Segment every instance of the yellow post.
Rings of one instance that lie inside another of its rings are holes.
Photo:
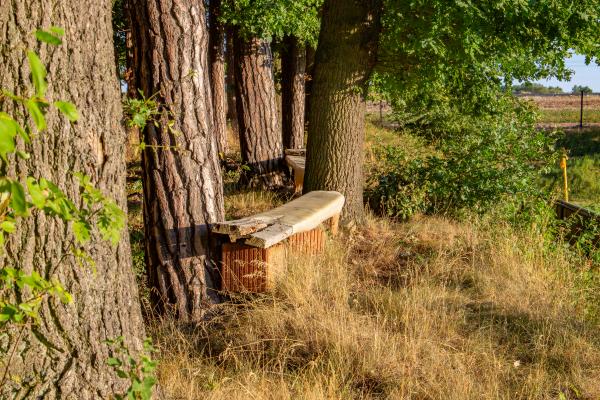
[[[569,200],[568,182],[567,173],[567,160],[568,158],[566,154],[564,154],[561,159],[560,163],[560,167],[563,171],[564,189],[564,199],[567,203]]]

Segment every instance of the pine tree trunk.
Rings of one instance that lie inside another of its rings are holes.
[[[149,123],[144,131],[145,149],[143,153],[144,218],[146,247],[146,259],[150,284],[157,296],[153,299],[161,309],[173,307],[181,320],[196,320],[202,317],[207,305],[219,301],[217,292],[218,274],[211,262],[207,224],[223,219],[224,213],[222,187],[216,139],[212,127],[213,121],[211,91],[209,85],[208,38],[203,1],[183,0],[176,4],[169,0],[130,0],[134,11],[133,26],[135,48],[136,82],[146,96],[154,95],[161,108],[159,126]]]
[[[375,60],[380,23],[381,0],[327,0],[324,5],[321,30],[316,55],[315,73],[310,102],[310,118],[304,191],[319,190],[336,190],[345,195],[346,199],[343,214],[344,220],[361,219],[364,213],[363,200],[363,153],[365,109],[367,82]]]
[[[239,132],[237,110],[235,92],[235,72],[234,63],[235,65],[234,56],[234,37],[233,28],[229,27],[228,26],[226,36],[226,57],[227,61],[226,74],[227,109],[227,117],[230,122],[233,135],[239,138]]]
[[[126,38],[125,42],[126,46],[126,70],[124,78],[127,85],[127,97],[133,99],[137,97],[137,86],[135,81],[134,60],[134,49],[133,36],[131,28],[132,23],[131,18],[132,13],[129,10],[129,5],[128,1],[123,1],[124,12],[124,17],[127,24],[126,29]],[[140,157],[140,133],[139,128],[132,126],[126,126],[127,140],[127,146],[126,159],[127,163],[139,161]]]
[[[289,36],[284,39],[284,50],[282,56],[282,123],[283,145],[285,149],[298,149],[304,147],[305,85],[306,49],[295,37]]]
[[[71,228],[63,222],[34,211],[30,217],[20,219],[17,230],[11,237],[1,264],[22,268],[24,272],[38,271],[43,277],[58,279],[74,297],[71,304],[63,305],[53,299],[45,300],[40,311],[41,321],[31,329],[24,329],[22,338],[17,341],[18,333],[9,328],[8,335],[0,334],[0,375],[6,366],[6,351],[17,345],[8,367],[9,380],[0,385],[0,399],[106,399],[126,388],[127,383],[117,377],[114,371],[106,362],[111,353],[105,339],[123,336],[130,350],[135,353],[140,349],[144,331],[127,232],[123,232],[116,248],[95,236],[87,246],[87,252],[95,262],[95,268],[82,266],[70,256]],[[80,204],[79,189],[72,172],[84,172],[104,194],[113,198],[122,209],[126,210],[125,175],[125,132],[121,124],[122,114],[119,86],[116,75],[111,23],[111,1],[21,0],[0,2],[0,87],[28,97],[32,93],[24,48],[35,49],[48,67],[49,90],[46,97],[51,100],[70,100],[79,108],[80,120],[72,125],[52,109],[47,115],[48,128],[37,137],[31,145],[20,147],[31,154],[28,160],[16,159],[11,162],[11,174],[46,178],[57,184],[76,204]],[[31,34],[39,27],[59,26],[65,29],[64,43],[59,46],[40,45]],[[0,101],[0,110],[15,114],[12,102]]]
[[[265,40],[254,38],[245,40],[236,34],[234,43],[236,88],[236,100],[242,160],[250,169],[243,178],[243,183],[253,187],[273,188],[283,185],[283,148],[281,131],[277,106],[273,74],[272,57],[269,44]]]
[[[210,73],[213,105],[214,125],[214,132],[217,139],[217,145],[220,153],[225,154],[227,151],[227,123],[225,81],[225,27],[219,20],[221,9],[221,0],[210,0],[209,5],[209,49]]]

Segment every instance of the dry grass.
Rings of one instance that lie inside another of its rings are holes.
[[[510,228],[477,221],[465,224],[428,216],[403,225],[372,218],[364,228],[329,241],[326,253],[316,259],[301,256],[290,260],[274,294],[236,300],[221,307],[213,320],[192,328],[181,328],[166,320],[153,328],[161,351],[159,378],[167,399],[337,399],[360,398],[469,399],[560,398],[600,399],[600,333],[596,324],[584,318],[585,303],[578,296],[581,262],[560,247],[551,251],[538,234],[518,233]],[[250,209],[250,199],[236,200],[243,209]]]
[[[523,98],[533,101],[541,110],[550,110],[579,109],[581,100],[579,93],[573,95],[547,96],[537,96],[533,95],[523,96]],[[595,110],[600,109],[600,95],[584,95],[584,109],[591,109]]]

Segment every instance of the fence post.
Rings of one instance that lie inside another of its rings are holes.
[[[585,91],[581,90],[581,94],[580,109],[580,126],[579,124],[580,129],[583,128],[583,106],[584,92]]]
[[[563,171],[564,189],[564,198],[565,202],[568,202],[569,200],[568,179],[567,176],[567,160],[568,158],[566,154],[563,154],[563,155],[560,162],[560,167]]]

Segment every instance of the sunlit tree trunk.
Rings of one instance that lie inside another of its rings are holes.
[[[227,118],[226,103],[225,80],[225,27],[219,20],[221,12],[221,0],[210,0],[209,5],[209,46],[210,74],[213,105],[214,127],[214,131],[217,141],[219,152],[223,154],[227,152]]]
[[[298,42],[297,38],[288,35],[283,42],[282,63],[282,123],[283,145],[285,149],[296,149],[304,147],[305,87],[306,50],[304,45]]]
[[[244,39],[235,34],[234,52],[235,57],[236,100],[242,160],[249,168],[245,175],[244,183],[250,186],[258,186],[266,188],[272,188],[283,185],[283,148],[281,131],[277,106],[273,73],[272,58],[269,43],[264,40],[256,38]]]
[[[73,296],[73,303],[64,305],[52,298],[41,305],[40,323],[25,329],[19,339],[19,329],[0,333],[0,379],[8,365],[7,380],[0,384],[0,399],[107,399],[125,390],[127,385],[106,362],[111,353],[105,340],[122,336],[134,355],[141,347],[144,331],[127,232],[123,232],[116,247],[94,236],[86,248],[96,267],[82,266],[70,255],[71,229],[64,222],[34,211],[31,216],[20,220],[0,265],[20,268],[27,273],[36,271],[48,279],[57,278]],[[11,161],[11,174],[46,178],[54,182],[72,199],[80,203],[80,192],[72,172],[83,172],[105,194],[114,199],[122,209],[126,209],[125,176],[125,132],[121,124],[122,116],[120,91],[116,73],[111,24],[111,1],[20,0],[0,2],[0,88],[25,96],[31,95],[30,75],[24,49],[29,48],[38,51],[42,60],[48,63],[49,100],[70,100],[79,108],[80,120],[72,125],[52,109],[47,115],[47,130],[39,134],[32,144],[21,148],[30,154],[29,160],[15,159]],[[57,46],[39,45],[31,34],[39,27],[59,26],[65,29],[64,44]],[[0,99],[0,110],[15,115],[12,102]],[[15,349],[12,358],[6,353]]]
[[[213,128],[212,102],[209,77],[208,34],[203,1],[183,0],[176,3],[169,0],[130,0],[132,4],[136,79],[138,87],[148,96],[152,95],[159,104],[161,113],[158,124],[148,123],[143,135],[146,146],[143,155],[144,217],[147,267],[155,302],[161,310],[171,306],[181,320],[196,320],[202,317],[207,306],[219,300],[217,292],[218,275],[211,260],[208,231],[208,224],[224,218],[222,183],[219,164],[217,143]]]
[[[345,195],[346,201],[343,212],[343,218],[347,220],[362,218],[364,212],[363,203],[363,154],[365,106],[368,79],[375,62],[377,42],[380,29],[380,13],[382,0],[327,0],[323,7],[322,25],[316,54],[314,78],[311,90],[307,162],[304,185],[304,191],[319,190],[336,190]]]

